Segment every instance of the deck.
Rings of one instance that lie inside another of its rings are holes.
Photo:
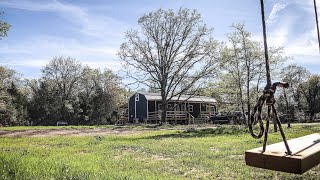
[[[186,111],[167,111],[166,114],[166,122],[172,123],[175,124],[194,124],[209,123],[210,118],[214,116],[214,112],[202,111],[200,117],[194,117],[193,115]],[[157,111],[158,112],[149,112],[147,122],[145,123],[158,123],[160,120],[161,116],[161,112]]]

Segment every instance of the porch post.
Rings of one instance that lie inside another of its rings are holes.
[[[200,118],[202,118],[202,103],[200,103]]]
[[[149,111],[148,110],[149,110],[148,106],[149,102],[149,100],[147,100],[147,112],[146,123],[148,122],[149,115]]]

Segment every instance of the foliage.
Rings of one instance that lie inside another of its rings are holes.
[[[320,76],[318,75],[312,75],[307,81],[300,83],[297,89],[296,96],[299,100],[301,103],[301,109],[303,109],[305,113],[309,114],[310,115],[310,119],[312,122],[315,115],[315,114],[320,112]]]
[[[228,43],[223,50],[220,64],[222,72],[220,76],[220,82],[215,84],[222,89],[226,89],[219,95],[224,97],[228,107],[230,103],[236,106],[231,109],[236,109],[249,117],[252,108],[251,104],[257,100],[260,90],[260,85],[264,82],[265,72],[265,64],[261,42],[255,41],[249,32],[245,29],[245,25],[240,23],[241,24],[233,24],[232,27],[234,31],[228,34]],[[275,67],[288,58],[283,55],[282,48],[269,48],[271,70],[278,69]]]
[[[17,74],[14,70],[4,67],[0,66],[0,120],[0,124],[5,125],[14,125],[18,124],[22,125],[26,123],[27,119],[26,109],[27,99],[27,94],[24,92],[22,87],[20,86],[21,82]]]
[[[48,65],[43,68],[43,75],[41,79],[37,80],[31,80],[29,83],[32,93],[28,108],[29,115],[34,125],[55,125],[59,121],[64,121],[69,123],[67,124],[84,125],[107,124],[112,111],[116,111],[119,104],[123,98],[122,89],[120,86],[120,78],[107,69],[101,72],[99,69],[92,69],[88,67],[83,67],[81,63],[69,57],[54,57],[52,61],[50,61]]]
[[[2,37],[6,37],[7,36],[7,32],[8,32],[11,26],[9,26],[11,25],[7,23],[2,21],[1,19],[0,22],[0,41]],[[0,16],[4,13],[0,12]]]
[[[245,150],[260,147],[262,142],[254,139],[247,133],[243,133],[244,127],[234,127],[222,126],[215,129],[206,129],[193,132],[187,132],[183,130],[165,130],[143,129],[141,133],[126,135],[109,135],[98,138],[91,136],[72,136],[30,137],[0,137],[0,179],[317,179],[320,175],[320,166],[315,167],[302,175],[298,175],[245,166],[244,155]],[[294,126],[289,129],[285,129],[288,139],[295,138],[320,131],[319,125],[312,126]],[[275,143],[281,141],[279,133],[269,132],[269,143]]]
[[[300,112],[302,112],[302,110],[300,94],[297,93],[297,91],[299,84],[306,80],[310,76],[310,72],[308,72],[306,68],[299,66],[295,64],[291,64],[281,69],[281,73],[280,75],[281,81],[286,82],[290,85],[288,89],[281,89],[276,93],[278,94],[277,101],[276,106],[277,104],[277,110],[282,114],[290,115],[292,119],[293,118],[296,119],[301,120],[302,116],[301,118]]]

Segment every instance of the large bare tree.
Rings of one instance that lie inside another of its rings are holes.
[[[140,29],[127,31],[125,35],[127,41],[121,45],[119,53],[120,59],[124,62],[124,66],[129,77],[134,79],[136,82],[141,83],[148,87],[161,93],[162,101],[162,110],[161,121],[165,120],[168,102],[172,97],[187,93],[194,92],[200,85],[201,80],[210,76],[215,72],[215,64],[218,57],[218,50],[219,44],[212,36],[212,29],[207,28],[203,22],[199,13],[195,10],[183,9],[175,10],[164,10],[160,9],[156,11],[144,15],[139,20]]]

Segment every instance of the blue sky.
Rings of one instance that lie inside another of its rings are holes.
[[[214,37],[218,40],[225,41],[227,32],[231,32],[230,24],[240,22],[245,22],[247,30],[251,32],[255,40],[262,40],[262,35],[260,11],[260,0],[254,0],[169,0],[159,0],[155,1],[149,0],[0,0],[0,11],[6,13],[0,18],[12,25],[9,36],[0,40],[0,65],[12,68],[27,78],[36,78],[41,76],[41,68],[45,65],[55,56],[70,56],[94,68],[109,68],[118,73],[121,69],[121,64],[116,54],[121,44],[124,40],[124,34],[126,30],[138,28],[137,20],[145,13],[159,9],[176,9],[183,7],[198,10],[201,14],[208,27],[214,28]],[[296,63],[305,67],[313,73],[319,73],[320,67],[320,59],[317,41],[315,19],[313,5],[313,0],[265,0],[265,11],[267,20],[268,46],[283,46],[287,55],[294,58],[287,63]],[[317,0],[318,10],[320,15],[320,0]]]

